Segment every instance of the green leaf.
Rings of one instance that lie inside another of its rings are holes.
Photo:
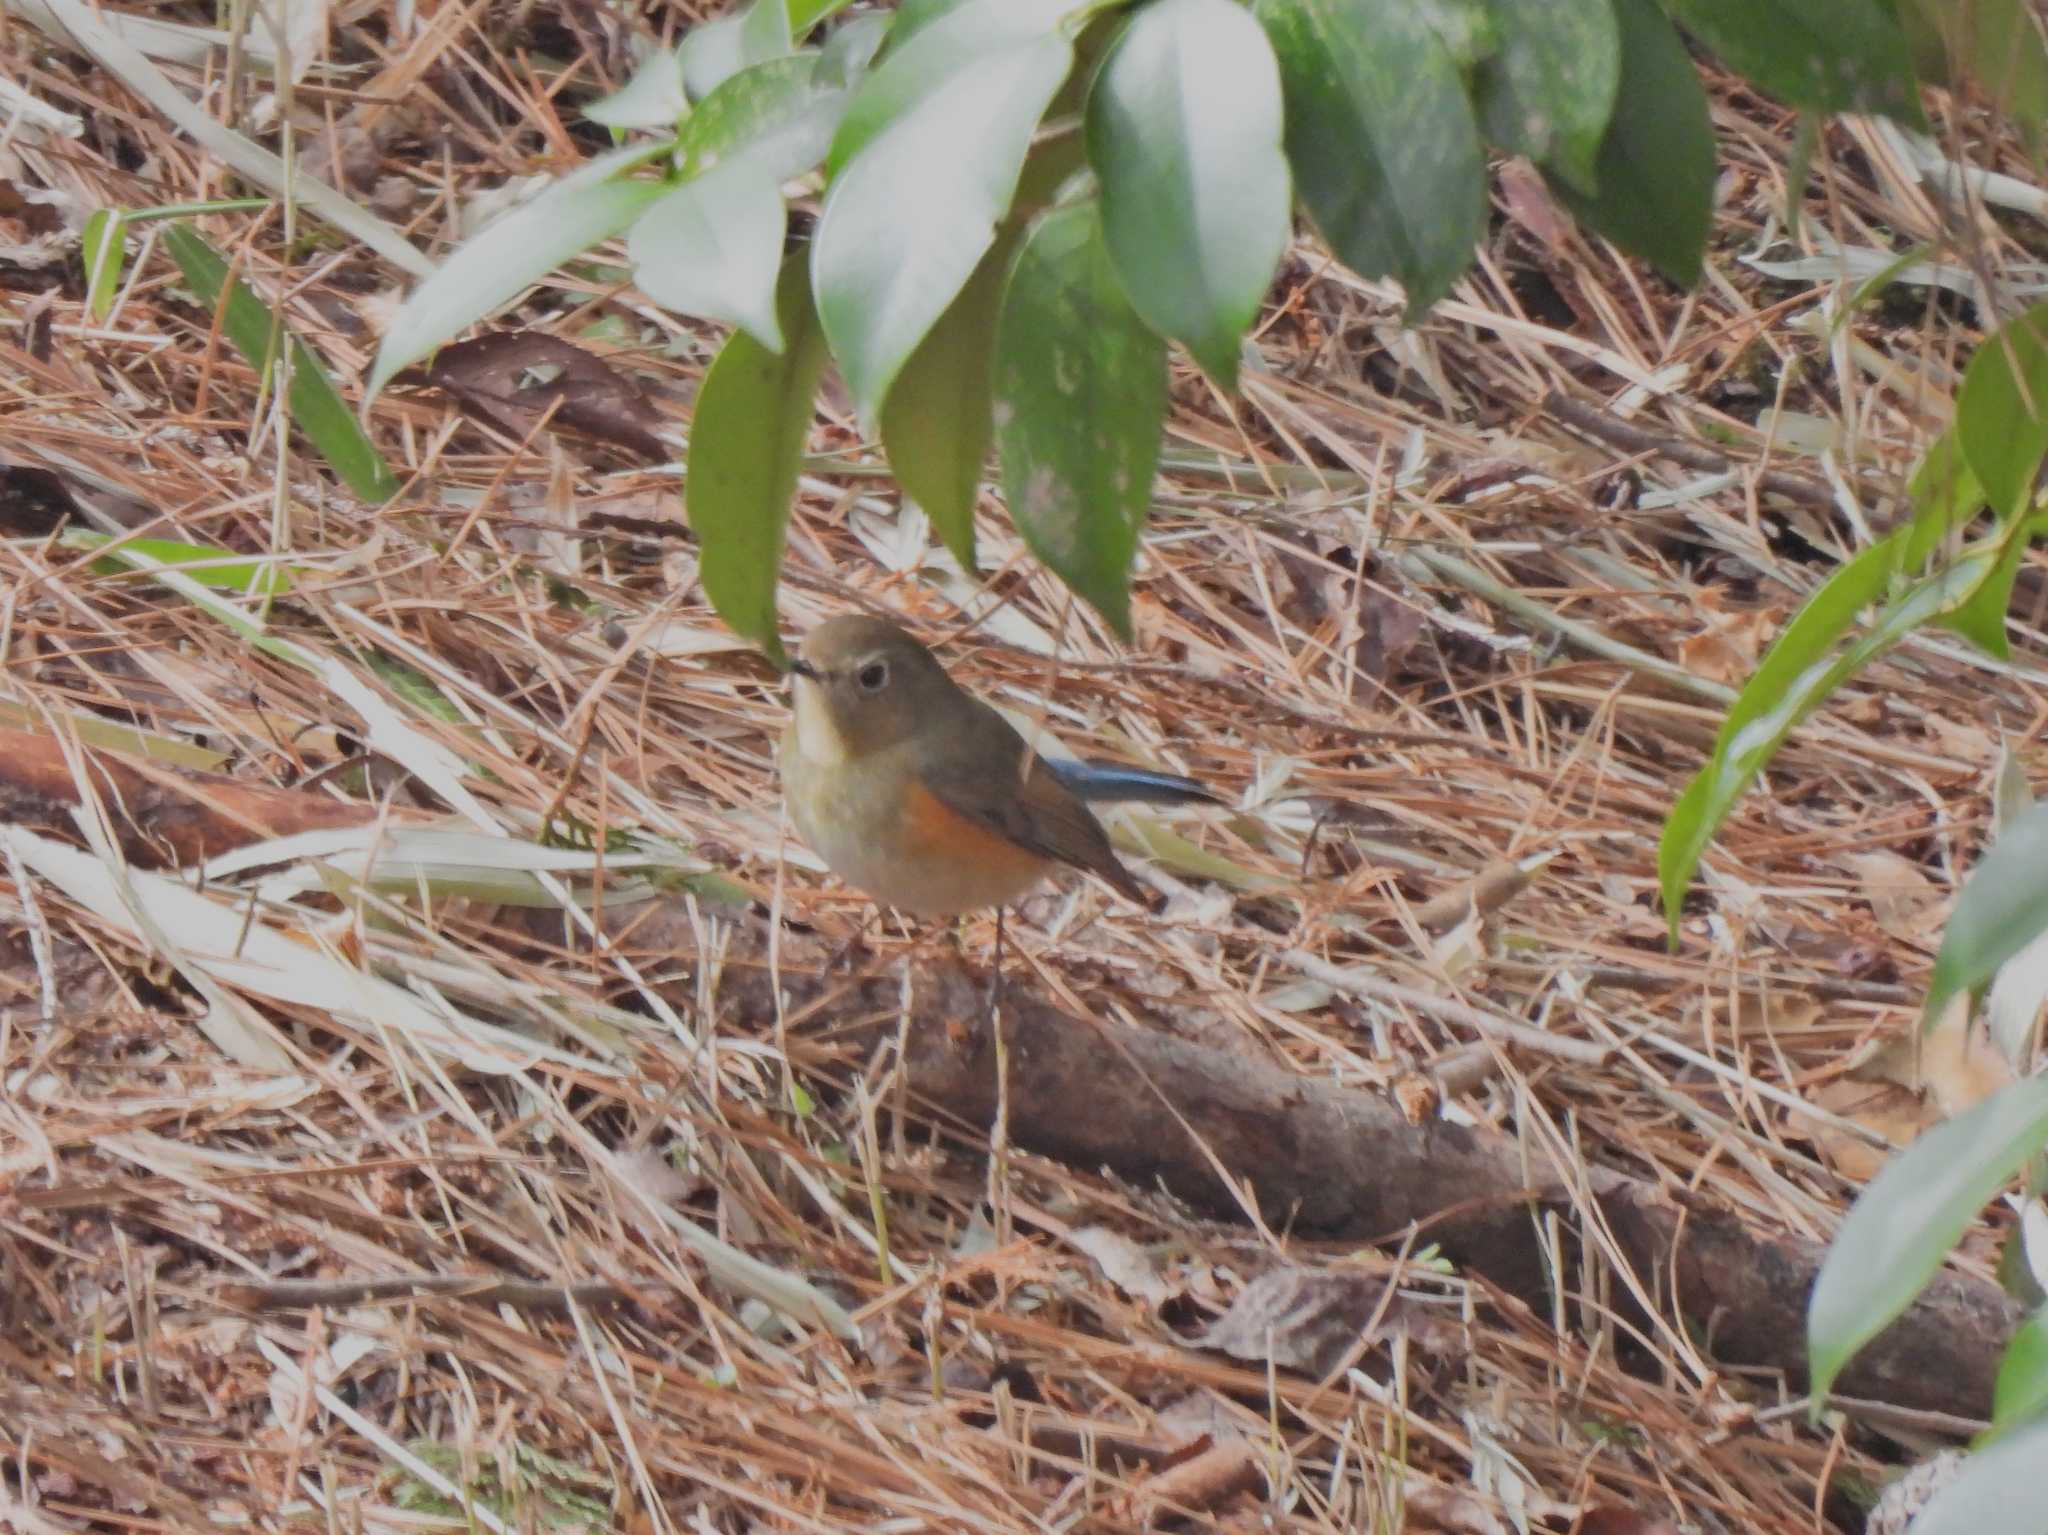
[[[689,111],[679,58],[674,50],[656,49],[641,61],[626,84],[617,91],[583,108],[585,118],[616,130],[672,126],[686,117]]]
[[[1365,277],[1393,276],[1404,285],[1412,318],[1446,293],[1466,268],[1486,225],[1485,158],[1457,63],[1414,0],[1258,0],[1256,10],[1278,60],[1285,93],[1285,147],[1299,195],[1327,242],[1344,263]]]
[[[1680,796],[1666,822],[1659,849],[1660,884],[1673,942],[1677,942],[1681,903],[1705,847],[1736,802],[1794,728],[1854,674],[1910,632],[1964,605],[1993,571],[2001,552],[1995,545],[1978,549],[1906,587],[1884,606],[1868,629],[1835,655],[1836,647],[1851,631],[1861,610],[1887,595],[1911,528],[1892,533],[1844,564],[1805,603],[1768,652],[1728,712],[1707,763]]]
[[[1474,92],[1480,124],[1491,142],[1547,166],[1566,182],[1585,194],[1597,190],[1597,158],[1620,82],[1620,40],[1611,0],[1516,0],[1493,10],[1497,51],[1475,67]]]
[[[1852,111],[1882,112],[1917,122],[1921,120],[1906,37],[1886,0],[1667,0],[1680,23],[1737,72],[1785,102],[1825,112]]]
[[[850,104],[827,159],[828,168],[835,177],[884,129],[913,110],[962,71],[989,54],[1038,43],[1054,36],[1061,20],[1081,0],[967,0],[932,16],[905,5],[890,36],[888,51]]]
[[[104,322],[111,313],[123,272],[126,219],[123,210],[102,208],[89,216],[82,235],[82,254],[84,263],[88,310],[95,322]]]
[[[1995,1383],[1993,1413],[1994,1431],[2002,1436],[2021,1424],[2048,1416],[2048,1311],[2038,1311],[2021,1324],[2008,1345]]]
[[[778,181],[762,171],[751,158],[744,157],[678,185],[644,213],[628,233],[627,249],[635,265],[635,282],[653,300],[671,310],[741,327],[771,352],[781,352],[784,339],[777,320],[776,274],[784,243],[786,212]]]
[[[2007,660],[2011,651],[2006,630],[2012,592],[2017,573],[2030,541],[2024,537],[2006,538],[2004,551],[1985,578],[1968,598],[1938,620],[1939,626],[1957,632],[1995,660]]]
[[[1114,44],[1088,98],[1086,129],[1089,157],[1101,184],[1104,236],[1135,310],[1155,330],[1182,343],[1220,389],[1235,390],[1243,334],[1254,320],[1291,234],[1288,163],[1282,152],[1282,101],[1278,68],[1259,24],[1232,0],[1157,0],[1139,12]]]
[[[668,151],[665,145],[627,147],[602,156],[493,222],[463,244],[405,300],[385,333],[365,391],[365,407],[399,371],[497,309],[564,261],[628,228],[667,188],[661,181],[602,179]]]
[[[2024,513],[2034,501],[2036,480],[2048,450],[2048,305],[2035,306],[1983,340],[1968,366],[1957,398],[1955,432],[1963,455],[1995,513],[2004,521]]]
[[[891,16],[875,13],[852,18],[834,30],[822,48],[815,72],[815,83],[822,88],[852,89],[864,78],[882,44],[891,33]]]
[[[787,0],[787,28],[792,37],[800,38],[813,26],[845,7],[849,0]]]
[[[285,399],[290,416],[321,456],[361,500],[377,504],[388,500],[398,490],[399,480],[370,440],[312,351],[286,329],[281,334],[290,356],[290,380]],[[162,241],[201,303],[219,309],[222,331],[252,365],[267,374],[273,359],[277,328],[271,309],[240,279],[231,277],[226,262],[201,235],[183,224],[170,224],[164,230]]]
[[[1956,533],[1966,527],[1985,506],[1985,496],[1962,451],[1956,428],[1952,427],[1931,443],[1908,484],[1908,499],[1916,511],[1901,550],[1901,569],[1915,572]]]
[[[1808,1304],[1807,1341],[1815,1411],[1853,1353],[1901,1313],[1940,1266],[1969,1223],[2018,1170],[2048,1142],[2048,1078],[2036,1078],[2005,1088],[1961,1115],[1929,1130],[1889,1161],[1858,1198],[1827,1252]]]
[[[756,0],[744,11],[698,24],[685,36],[677,51],[686,90],[691,101],[702,101],[723,82],[746,67],[790,54],[792,50],[792,30],[786,0]]]
[[[1922,1020],[1930,1025],[1956,996],[1988,984],[1996,971],[2048,927],[2048,804],[2034,806],[2010,825],[1988,851],[1963,886],[1945,930],[1931,978]]]
[[[1003,483],[1012,517],[1031,550],[1126,638],[1130,635],[1129,588],[1131,566],[1150,503],[1167,400],[1164,342],[1133,311],[1109,256],[1096,205],[1087,203],[1052,211],[1035,223],[1013,266],[1005,293],[996,346],[996,422]]]
[[[924,510],[949,550],[969,573],[976,570],[974,508],[993,433],[994,350],[1005,285],[1016,239],[998,239],[957,297],[907,361],[888,394],[880,416],[881,437],[891,468],[906,493]]]
[[[824,59],[806,52],[748,67],[726,80],[701,102],[680,131],[677,154],[686,178],[742,157],[759,166],[777,186],[818,166],[829,146],[849,96],[845,88],[817,83]]]
[[[1613,0],[1621,42],[1621,76],[1615,103],[1594,169],[1597,191],[1579,193],[1564,179],[1554,183],[1561,197],[1582,222],[1623,249],[1640,256],[1672,282],[1687,287],[1697,281],[1713,209],[1715,149],[1707,100],[1684,44],[1652,0]]]
[[[1956,1479],[1939,1489],[1914,1518],[1907,1535],[2037,1535],[2043,1526],[2037,1518],[2043,1466],[2048,1463],[2048,1422],[2038,1422],[1969,1456]]]
[[[823,338],[815,324],[806,262],[800,252],[785,260],[778,286],[779,321],[786,345],[778,355],[744,332],[733,334],[714,361],[698,394],[690,436],[685,483],[688,520],[701,545],[701,581],[714,606],[735,632],[757,643],[778,662],[784,655],[776,624],[775,593],[789,508],[814,410],[814,397],[825,359]]]
[[[877,412],[898,372],[968,279],[994,239],[996,223],[1006,214],[1039,119],[1070,68],[1072,47],[1063,36],[1047,34],[975,55],[893,120],[835,177],[810,247],[819,316],[855,404],[869,418]],[[963,13],[957,12],[921,34],[919,44]],[[868,82],[871,87],[890,71],[887,64]]]
[[[283,595],[292,588],[291,568],[273,559],[258,559],[220,547],[163,539],[139,539],[123,536],[114,551],[94,562],[96,571],[110,574],[131,571],[154,572],[158,566],[173,566],[207,587],[265,596]],[[112,536],[84,529],[67,529],[59,539],[66,547],[93,550],[115,541]]]

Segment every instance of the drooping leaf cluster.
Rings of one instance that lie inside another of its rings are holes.
[[[761,356],[829,354],[904,486],[963,565],[974,565],[973,510],[993,445],[1010,512],[1030,548],[1122,632],[1165,410],[1166,342],[1179,343],[1220,389],[1235,389],[1245,337],[1276,276],[1300,208],[1339,259],[1365,277],[1397,279],[1415,316],[1447,294],[1486,228],[1488,148],[1529,156],[1582,221],[1681,284],[1698,276],[1712,211],[1716,163],[1707,100],[1683,34],[1794,106],[1917,116],[1918,79],[1978,65],[2004,0],[1979,5],[1977,29],[1959,32],[1936,1],[1792,0],[1016,0],[917,0],[822,27],[844,0],[758,0],[647,59],[626,88],[589,111],[620,135],[651,128],[666,136],[594,161],[473,239],[412,295],[379,352],[372,389],[575,253],[622,233],[645,293],[672,309],[736,326],[740,365],[713,367],[701,408],[728,430],[693,432],[685,491],[721,613],[772,652],[780,541],[819,372],[807,359],[767,371]],[[788,255],[790,194],[820,196],[815,230]],[[2001,76],[2020,94],[2048,76],[2030,62]],[[804,301],[792,309],[790,262],[809,268]]]

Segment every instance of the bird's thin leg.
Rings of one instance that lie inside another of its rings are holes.
[[[990,1134],[990,1163],[988,1197],[992,1212],[997,1247],[1007,1246],[1012,1230],[1010,1202],[1008,1196],[1008,1057],[1000,1009],[1005,916],[1005,908],[998,906],[989,1012],[996,1076],[996,1104]]]

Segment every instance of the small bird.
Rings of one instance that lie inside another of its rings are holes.
[[[1208,791],[1184,777],[1115,765],[1042,759],[998,712],[959,688],[927,648],[891,621],[848,615],[824,623],[808,633],[790,667],[795,679],[794,715],[782,742],[781,764],[790,813],[803,838],[834,872],[876,899],[913,915],[936,918],[1010,904],[1062,865],[1093,873],[1127,898],[1151,907],[1150,895],[1113,853],[1107,835],[1085,801],[1218,802]]]

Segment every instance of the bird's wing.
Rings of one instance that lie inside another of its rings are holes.
[[[1165,805],[1197,803],[1223,804],[1219,797],[1194,780],[1174,774],[1109,762],[1072,758],[1044,758],[1041,763],[1076,796],[1084,801],[1137,802]]]
[[[1023,741],[1004,721],[1003,739],[983,730],[971,733],[976,740],[988,743],[990,750],[936,754],[920,765],[919,781],[949,809],[1038,856],[1096,874],[1125,896],[1149,907],[1152,896],[1118,860],[1099,821],[1042,760],[1028,753]]]

